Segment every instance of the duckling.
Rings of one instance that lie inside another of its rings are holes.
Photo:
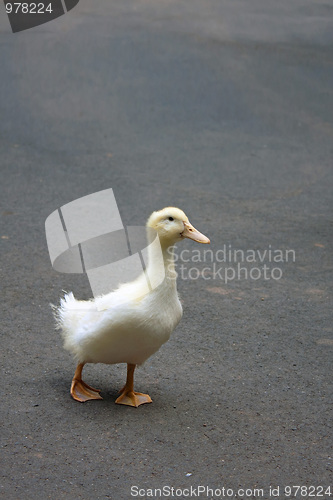
[[[71,397],[80,402],[102,398],[99,390],[88,385],[82,379],[82,371],[85,363],[103,363],[108,364],[127,363],[127,379],[115,403],[136,407],[152,401],[149,395],[134,391],[134,372],[137,365],[141,365],[167,341],[182,317],[182,307],[178,296],[176,282],[177,275],[174,263],[173,248],[176,243],[186,238],[205,244],[210,243],[209,239],[193,227],[183,211],[173,206],[152,213],[147,222],[147,230],[154,230],[157,234],[159,242],[158,252],[155,245],[148,245],[148,263],[146,271],[134,281],[121,285],[114,291],[87,301],[76,300],[72,293],[67,293],[54,310],[57,328],[61,330],[64,341],[64,348],[71,352],[78,362],[72,382],[70,391]],[[162,276],[157,285],[147,291],[147,275],[153,279]]]

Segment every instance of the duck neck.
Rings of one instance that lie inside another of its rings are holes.
[[[174,245],[172,245],[162,249],[163,260],[166,278],[167,280],[173,282],[176,286],[177,274],[175,268],[174,249]]]
[[[160,283],[165,282],[172,286],[176,286],[177,274],[175,270],[174,253],[174,245],[163,245],[156,239],[148,248],[148,276],[152,279],[156,279],[156,283]]]

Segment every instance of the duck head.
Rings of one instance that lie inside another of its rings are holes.
[[[147,227],[155,230],[158,234],[162,247],[168,247],[173,245],[184,238],[188,238],[200,243],[208,244],[211,240],[194,228],[183,211],[175,207],[166,207],[161,210],[153,212],[147,222]]]

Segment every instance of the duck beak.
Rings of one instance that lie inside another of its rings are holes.
[[[188,222],[183,221],[184,226],[184,230],[181,234],[182,237],[188,238],[200,243],[206,244],[210,243],[210,240],[196,229]]]

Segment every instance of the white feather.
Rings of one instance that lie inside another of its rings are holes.
[[[165,278],[159,286],[147,293],[145,276],[143,275],[133,282],[122,285],[115,291],[88,301],[76,300],[73,293],[68,293],[61,299],[59,308],[54,308],[55,319],[64,339],[64,348],[68,350],[74,355],[78,362],[103,363],[109,364],[122,363],[127,363],[140,365],[159,349],[168,339],[182,317],[182,308],[177,294],[176,283],[172,253],[169,249],[177,241],[182,240],[181,233],[184,229],[183,220],[188,221],[186,216],[181,210],[171,207],[158,212],[154,212],[146,225],[157,230],[162,248]],[[159,260],[150,255],[147,272],[150,277],[161,273]],[[170,213],[174,219],[172,223],[167,220]]]

